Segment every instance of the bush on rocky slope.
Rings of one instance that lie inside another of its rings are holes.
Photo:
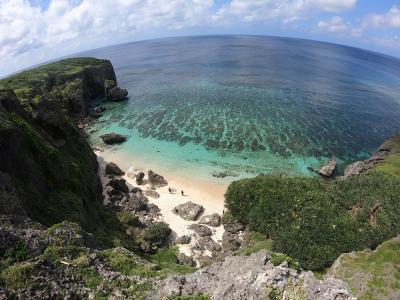
[[[342,253],[369,248],[374,248],[384,241],[400,233],[400,220],[397,216],[400,212],[400,178],[375,172],[345,180],[335,181],[327,181],[317,178],[294,178],[275,176],[261,176],[251,179],[245,179],[234,182],[230,185],[226,193],[226,206],[235,218],[248,225],[253,229],[268,235],[273,241],[273,251],[285,253],[298,260],[303,268],[315,270],[320,270],[329,266]]]

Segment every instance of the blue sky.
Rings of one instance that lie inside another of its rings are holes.
[[[380,52],[400,57],[400,1],[386,0],[100,0],[0,0],[0,77],[29,66],[77,52],[99,47],[132,41],[170,36],[214,34],[248,34],[285,36],[318,40],[348,45]]]

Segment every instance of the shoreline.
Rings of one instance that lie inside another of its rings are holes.
[[[193,245],[197,243],[198,238],[193,230],[187,227],[193,224],[198,224],[201,217],[216,213],[222,216],[224,209],[224,194],[227,188],[224,184],[218,185],[198,180],[196,181],[180,177],[160,169],[151,169],[161,175],[167,180],[168,185],[154,190],[159,194],[159,198],[155,198],[148,196],[149,203],[156,205],[160,210],[160,215],[157,221],[167,223],[172,231],[172,242],[177,238],[187,235],[191,236],[192,240],[191,244],[178,244],[179,252],[194,258]],[[133,165],[134,159],[132,159],[132,163],[127,163],[126,158],[122,164],[114,152],[113,159],[103,156],[101,151],[95,151],[99,165],[99,169],[98,173],[101,179],[103,190],[103,195],[105,196],[104,205],[108,203],[107,187],[106,184],[108,179],[104,172],[106,164],[110,162],[116,163],[125,173],[121,178],[125,179],[129,189],[136,187],[140,188],[144,191],[151,190],[149,184],[137,185],[135,180],[132,175],[134,172],[143,171],[147,174],[147,171],[151,168],[139,168],[127,167],[128,164]],[[189,201],[203,206],[204,211],[198,220],[192,221],[185,220],[178,215],[171,212],[175,207]],[[222,237],[225,231],[223,225],[216,227],[212,227],[208,226],[212,232],[211,238],[216,242],[221,245],[222,241]],[[176,189],[176,192],[172,194],[168,191],[169,187]],[[181,190],[184,190],[184,196],[181,195]],[[211,253],[202,253],[206,255],[211,256]]]

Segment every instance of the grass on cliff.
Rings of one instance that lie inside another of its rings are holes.
[[[71,58],[44,65],[28,70],[19,73],[0,80],[0,88],[8,88],[14,90],[14,91],[22,103],[22,104],[26,104],[26,100],[29,98],[35,99],[35,96],[40,96],[48,92],[53,85],[60,84],[60,82],[55,82],[56,78],[60,78],[60,76],[68,77],[78,73],[87,68],[99,67],[103,63],[109,63],[106,61],[94,58],[84,57],[79,58]]]
[[[331,265],[340,254],[366,248],[374,248],[384,241],[400,233],[400,220],[398,216],[400,212],[400,178],[380,173],[371,173],[346,180],[332,181],[327,181],[317,178],[266,176],[261,176],[251,179],[245,179],[234,182],[230,185],[226,193],[226,206],[235,218],[244,223],[250,225],[251,229],[261,232],[273,240],[273,251],[284,253],[297,260],[304,269],[321,270]]]
[[[374,251],[366,250],[354,253],[344,254],[329,272],[329,274],[345,281],[348,283],[355,296],[362,300],[379,299],[397,299],[400,295],[400,239],[394,239],[385,242]]]

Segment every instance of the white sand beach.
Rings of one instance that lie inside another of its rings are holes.
[[[168,186],[162,187],[155,190],[161,196],[157,198],[148,197],[149,201],[159,207],[161,215],[160,221],[166,222],[173,231],[173,235],[179,237],[183,235],[192,235],[194,232],[186,227],[192,224],[198,223],[198,221],[188,221],[183,219],[178,215],[174,214],[172,211],[177,205],[191,201],[204,207],[204,211],[203,215],[207,215],[215,213],[222,215],[224,208],[224,194],[227,186],[223,184],[219,185],[207,182],[189,180],[189,178],[182,178],[172,174],[165,173],[165,169],[162,173],[156,169],[152,169],[164,177],[168,182]],[[147,174],[148,169],[138,169],[130,168],[126,169],[126,163],[120,166],[125,172],[124,178],[131,188],[137,186],[135,179],[131,176],[136,172],[143,171]],[[96,152],[100,166],[99,173],[104,187],[107,180],[104,175],[105,164],[110,161],[106,161],[100,152]],[[210,227],[213,232],[212,238],[217,242],[221,242],[224,230],[222,225],[218,227]],[[187,245],[180,245],[180,251],[190,256],[190,247]],[[138,186],[143,190],[150,189],[150,185],[147,184]],[[175,189],[176,193],[170,193],[169,188]],[[182,190],[184,191],[184,196],[180,195]],[[134,158],[131,165],[134,165]],[[113,161],[118,163],[118,159]]]

